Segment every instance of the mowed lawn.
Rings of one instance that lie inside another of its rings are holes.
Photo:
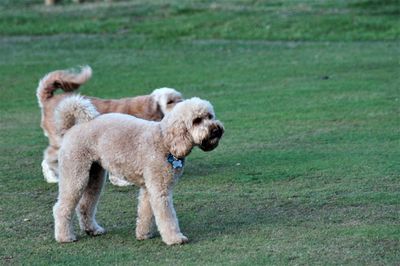
[[[65,1],[61,6],[43,7],[42,1],[0,0],[0,265],[270,265],[305,264],[398,265],[400,261],[400,43],[399,2],[395,0],[305,1],[274,0],[248,1],[243,0],[207,1],[179,0],[93,1],[79,5]],[[116,187],[107,182],[98,207],[97,221],[109,231],[105,236],[90,237],[78,232],[79,242],[61,245],[54,241],[52,211],[57,195],[57,185],[45,183],[41,170],[42,153],[48,143],[40,127],[40,113],[35,94],[38,80],[49,71],[77,66],[88,63],[94,70],[93,78],[80,90],[83,94],[106,98],[116,98],[147,94],[159,87],[173,87],[182,92],[186,98],[197,96],[212,101],[218,118],[225,123],[226,132],[218,148],[207,154],[196,148],[188,158],[184,175],[175,189],[174,200],[181,228],[191,241],[188,245],[168,247],[158,237],[145,241],[137,241],[134,236],[138,188],[132,187]]]

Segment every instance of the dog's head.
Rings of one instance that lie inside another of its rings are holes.
[[[161,121],[161,125],[165,144],[173,155],[179,159],[188,155],[193,147],[196,146],[200,147],[204,151],[210,151],[216,148],[224,132],[224,128],[221,122],[217,120],[212,106],[209,102],[196,97],[183,101],[176,105],[174,109]]]
[[[157,104],[161,111],[164,116],[168,113],[173,109],[175,105],[183,100],[181,93],[180,93],[174,89],[170,88],[158,88],[160,89],[156,89],[152,92],[151,96]]]

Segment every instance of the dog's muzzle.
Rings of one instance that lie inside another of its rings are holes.
[[[210,151],[214,149],[218,146],[220,140],[224,132],[224,129],[222,125],[216,124],[215,124],[213,128],[212,128],[208,137],[204,139],[200,145],[198,146],[204,151]]]

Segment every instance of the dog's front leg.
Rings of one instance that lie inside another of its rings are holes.
[[[151,207],[153,211],[158,229],[161,235],[163,241],[168,245],[178,244],[182,244],[188,242],[188,238],[181,233],[173,204],[172,195],[172,188],[167,187],[163,187],[163,185],[158,183],[156,184],[152,183],[149,187],[147,184],[147,188],[149,193]]]
[[[143,240],[151,238],[153,236],[154,218],[153,212],[150,203],[149,193],[145,187],[141,187],[140,190],[138,200],[139,200],[138,205],[138,209],[136,227],[136,238],[139,240]]]

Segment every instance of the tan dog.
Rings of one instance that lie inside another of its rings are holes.
[[[140,240],[151,238],[154,218],[163,241],[168,245],[185,243],[189,240],[181,233],[172,200],[172,192],[174,184],[183,173],[185,157],[189,155],[193,147],[197,146],[206,152],[216,148],[224,131],[222,124],[215,117],[213,108],[209,102],[196,98],[192,98],[179,103],[159,122],[148,121],[122,114],[109,114],[99,115],[90,101],[78,96],[73,96],[60,103],[56,114],[59,131],[63,140],[59,155],[60,165],[59,196],[53,210],[55,222],[55,239],[59,242],[70,242],[76,240],[72,227],[72,220],[75,209],[78,215],[80,227],[90,235],[100,235],[106,231],[96,223],[95,217],[96,207],[104,181],[104,169],[125,177],[129,181],[140,187],[137,222],[136,227],[136,238]]]
[[[58,182],[58,151],[60,144],[60,139],[57,135],[54,119],[54,111],[61,100],[72,95],[73,91],[77,90],[80,86],[92,77],[92,70],[88,65],[81,69],[79,73],[75,73],[68,70],[60,70],[49,73],[40,80],[37,90],[37,96],[42,115],[41,120],[41,126],[49,140],[49,146],[44,152],[44,159],[42,162],[42,168],[44,177],[47,182],[52,183]],[[110,112],[124,113],[148,120],[160,121],[178,102],[182,101],[182,95],[174,89],[167,88],[155,89],[152,94],[130,98],[126,98],[115,100],[105,100],[92,97],[88,97],[100,113],[112,113]],[[120,185],[127,185],[129,184],[120,177],[110,175],[110,179],[113,184]],[[54,92],[60,88],[66,93],[54,95]]]

